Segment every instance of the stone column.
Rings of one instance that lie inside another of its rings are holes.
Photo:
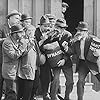
[[[93,15],[94,17],[93,12],[93,0],[84,0],[84,21],[86,21],[89,25],[89,29],[91,34],[95,34],[93,32]]]
[[[97,24],[97,35],[100,39],[100,0],[96,0],[97,2],[97,22],[96,20]]]
[[[45,14],[49,13],[54,15],[58,18],[62,17],[61,16],[61,8],[62,0],[45,0]]]

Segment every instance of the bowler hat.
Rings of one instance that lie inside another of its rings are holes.
[[[62,7],[69,7],[69,5],[67,3],[63,2],[62,5]]]
[[[69,26],[67,25],[65,20],[62,18],[59,19],[58,18],[55,24],[55,26],[63,28],[65,28]]]
[[[11,16],[16,15],[20,15],[18,16],[22,15],[16,10],[12,10],[6,17],[8,20]]]
[[[21,20],[19,21],[23,21],[28,19],[32,19],[32,17],[31,17],[27,14],[22,14],[21,16]]]
[[[11,34],[15,33],[22,32],[24,28],[23,29],[22,25],[18,24],[14,25],[11,27]]]
[[[87,32],[88,28],[88,24],[85,22],[81,21],[80,23],[79,21],[78,27],[75,29],[80,30],[86,30]]]
[[[49,19],[48,17],[44,15],[44,17],[43,15],[40,19],[40,24],[37,25],[49,24],[50,24]]]

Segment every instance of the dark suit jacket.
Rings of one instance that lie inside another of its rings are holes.
[[[23,53],[19,50],[18,45],[17,43],[14,43],[10,37],[9,37],[5,39],[2,45],[2,51],[3,55],[2,53],[3,57],[2,70],[2,75],[5,79],[9,79],[14,80],[16,79],[16,75],[18,66],[18,60],[19,58],[22,54]]]
[[[8,36],[10,32],[10,28],[9,28],[8,24],[3,24],[5,25],[1,25],[0,28],[0,62],[2,65],[2,47],[3,39],[7,37]]]
[[[71,35],[71,33],[67,31],[64,31],[64,33],[62,37],[61,36],[61,40],[57,39],[54,39],[54,41],[59,41],[58,42],[62,50],[63,51],[64,51],[62,45],[62,44],[64,41],[68,41],[67,37],[68,39]],[[63,57],[64,58],[66,62],[65,67],[68,66],[66,67],[71,67],[72,65],[72,63],[69,55],[64,54]],[[39,28],[37,28],[35,32],[35,36],[37,41],[39,42],[41,40],[40,36],[41,38],[42,34]],[[51,42],[48,38],[43,44],[44,45],[48,43],[53,42],[52,40]],[[40,48],[41,52],[45,54],[45,52],[42,47],[42,45]]]
[[[80,41],[76,41],[78,42],[73,43],[72,47],[73,57],[72,58],[74,64],[75,62],[78,70],[79,65],[78,67],[80,53],[81,53],[80,45]],[[88,36],[88,38],[86,38],[84,48],[84,56],[86,60],[87,55],[90,45],[92,38],[91,36]]]

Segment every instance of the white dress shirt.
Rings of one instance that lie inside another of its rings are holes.
[[[80,43],[80,47],[81,51],[80,58],[81,59],[85,60],[84,53],[85,40],[85,38],[84,38],[82,39],[81,39]]]

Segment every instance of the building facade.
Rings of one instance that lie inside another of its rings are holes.
[[[63,0],[0,0],[0,24],[2,24],[6,22],[6,18],[5,17],[11,10],[16,9],[22,13],[29,13],[33,18],[33,25],[37,26],[39,22],[40,17],[44,14],[49,13],[53,14],[58,17],[61,17],[61,5],[62,1],[65,1]],[[100,0],[77,0],[76,4],[77,2],[77,5],[79,1],[82,1],[83,5],[83,12],[82,17],[83,15],[83,20],[89,23],[90,32],[93,34],[98,35],[96,36],[100,37],[100,14],[99,10]],[[72,0],[65,0],[66,2],[69,1],[74,1]],[[71,4],[70,7],[72,6]]]

